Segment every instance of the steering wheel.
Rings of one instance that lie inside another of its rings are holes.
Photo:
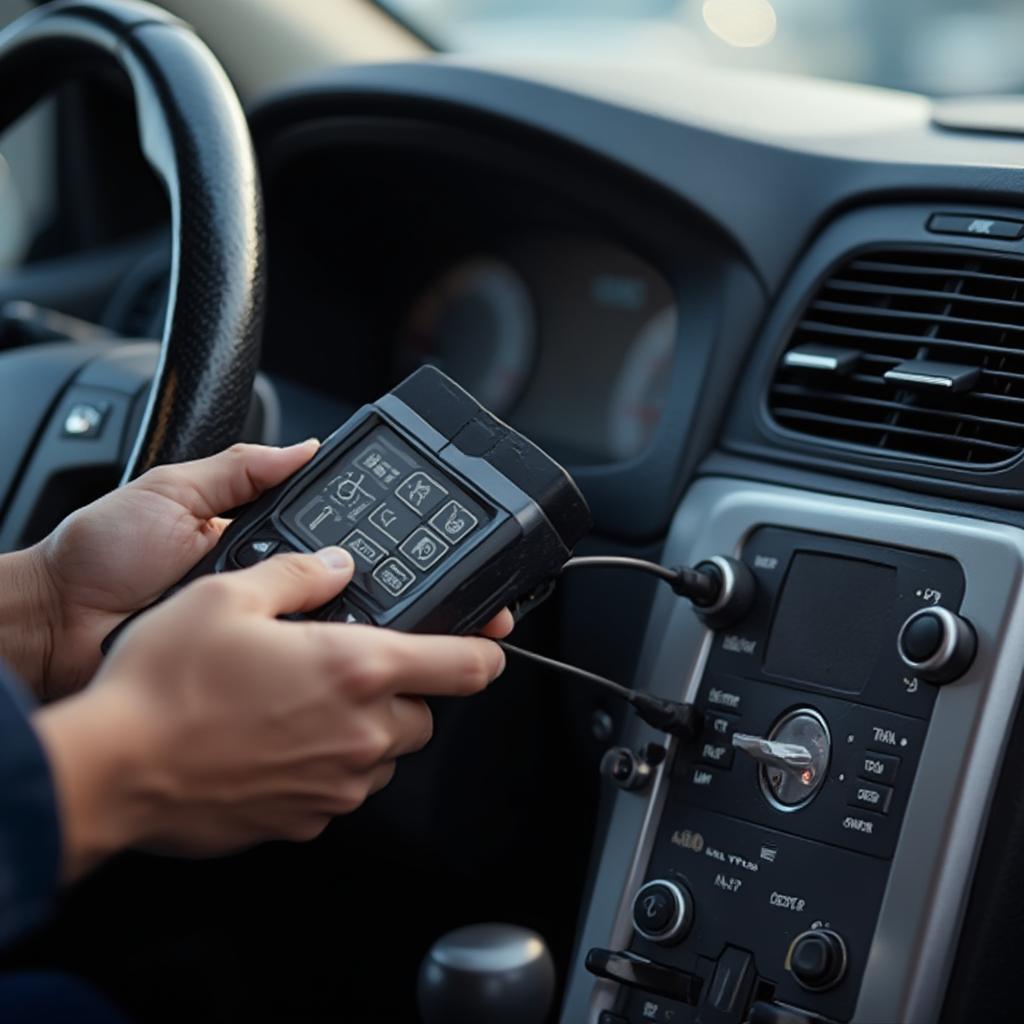
[[[152,354],[112,342],[62,342],[33,345],[0,354],[0,551],[22,545],[39,523],[48,523],[72,473],[105,471],[125,482],[153,465],[211,454],[238,438],[250,406],[259,350],[264,298],[264,244],[260,187],[250,138],[242,108],[221,66],[189,27],[154,5],[128,0],[58,0],[24,16],[0,34],[0,132],[61,81],[102,67],[118,69],[131,86],[143,154],[167,187],[171,217],[171,281],[167,312],[154,375]]]

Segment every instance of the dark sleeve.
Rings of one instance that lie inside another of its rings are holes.
[[[44,919],[53,901],[58,883],[60,840],[55,794],[46,757],[29,720],[32,706],[25,689],[0,663],[0,947],[5,946]]]

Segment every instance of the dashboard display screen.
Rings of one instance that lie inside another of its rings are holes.
[[[892,640],[892,609],[897,596],[897,571],[893,566],[808,552],[795,553],[777,607],[763,666],[767,673],[854,693],[860,692],[868,681],[887,637]]]

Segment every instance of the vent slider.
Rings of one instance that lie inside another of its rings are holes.
[[[841,375],[849,374],[856,366],[861,354],[858,350],[835,347],[826,345],[804,344],[792,349],[785,354],[783,362],[786,367],[796,369],[807,369],[825,371]]]
[[[900,363],[895,367],[886,371],[883,376],[887,382],[900,385],[960,392],[969,391],[979,380],[981,373],[980,368],[925,360],[913,360]]]

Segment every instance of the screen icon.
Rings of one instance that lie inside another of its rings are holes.
[[[452,500],[442,507],[430,520],[430,525],[451,543],[457,543],[478,525],[478,519],[466,508],[457,501]]]
[[[449,550],[449,546],[425,527],[418,527],[401,546],[399,550],[409,558],[419,569],[424,570],[428,569],[438,562],[443,555]]]

